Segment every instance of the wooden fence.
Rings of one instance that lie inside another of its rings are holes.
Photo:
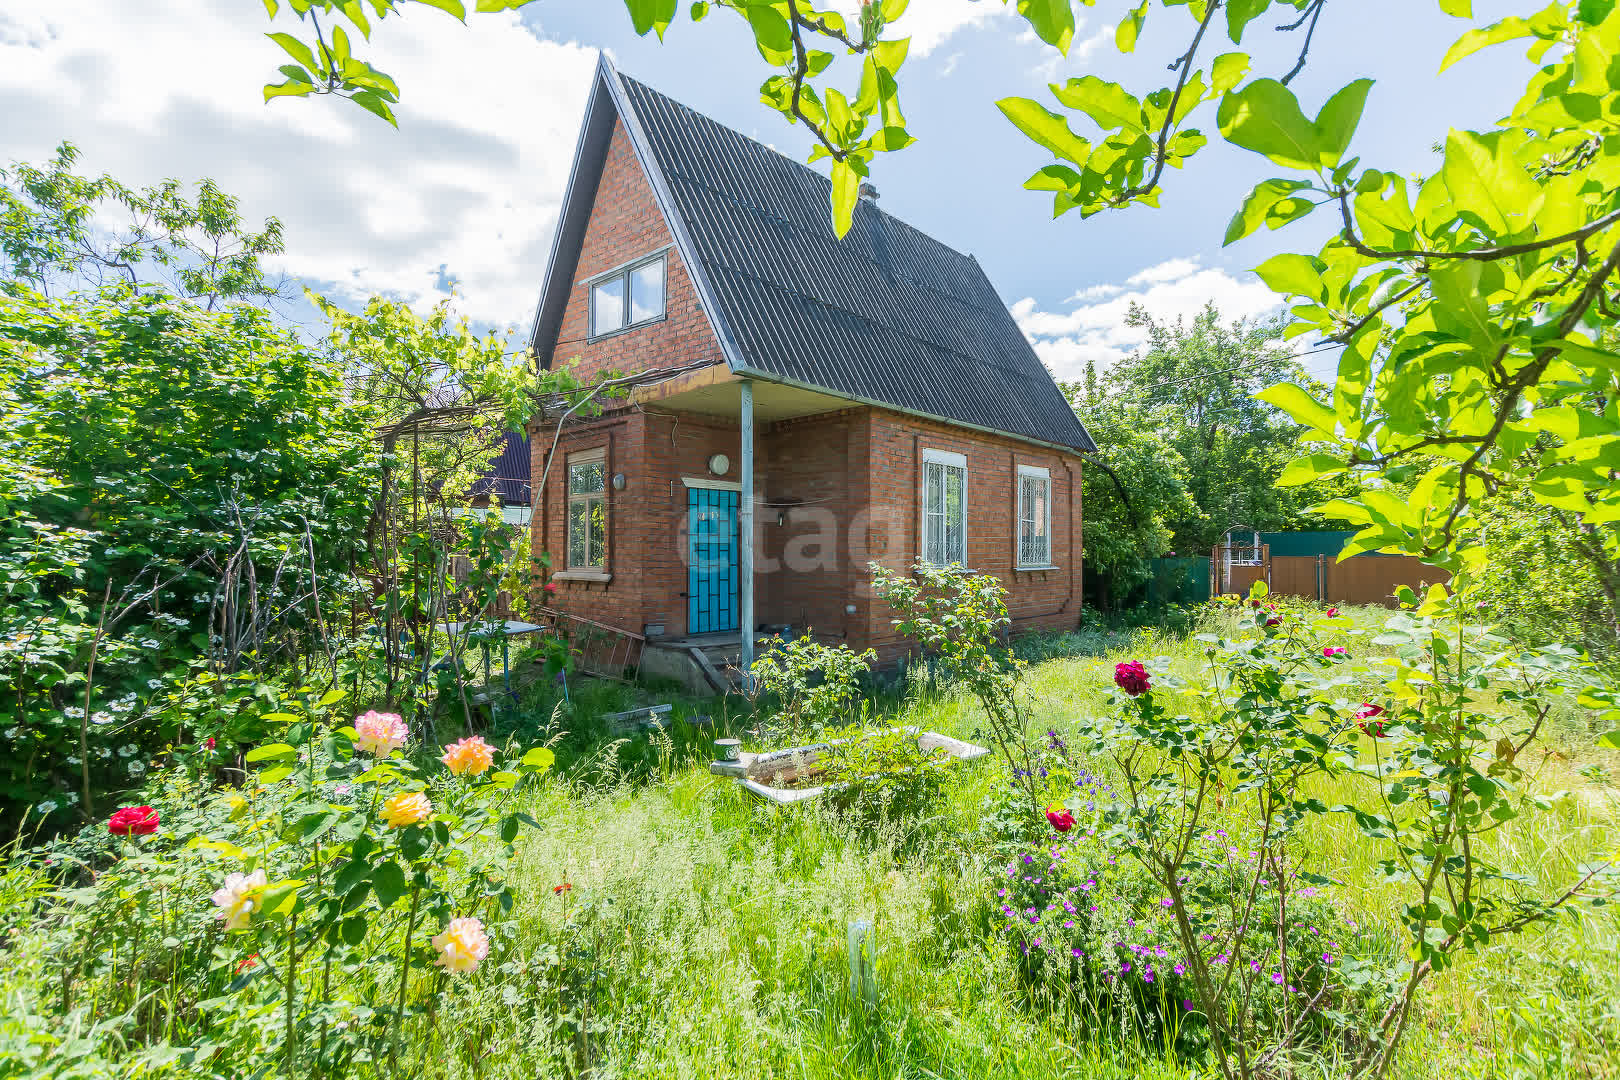
[[[1394,591],[1403,584],[1421,594],[1430,584],[1448,584],[1451,575],[1412,556],[1360,555],[1342,562],[1330,555],[1272,556],[1268,545],[1262,545],[1260,564],[1223,566],[1221,548],[1215,548],[1211,559],[1212,591],[1245,595],[1255,582],[1264,580],[1273,594],[1299,596],[1334,604],[1395,606]]]

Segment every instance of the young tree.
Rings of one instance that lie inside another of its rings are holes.
[[[282,295],[282,285],[266,276],[260,259],[283,252],[281,223],[271,217],[258,232],[247,228],[238,210],[238,200],[207,179],[198,183],[196,201],[187,200],[182,183],[174,179],[136,190],[109,176],[90,178],[73,173],[80,150],[66,141],[59,146],[54,160],[44,167],[19,162],[0,170],[0,281],[22,282],[48,295],[118,283],[138,292],[155,289],[199,302],[210,311],[223,300],[263,301]],[[126,219],[114,227],[106,223],[120,209]]]
[[[1090,364],[1084,381],[1063,388],[1101,450],[1083,471],[1082,499],[1086,520],[1084,555],[1088,580],[1099,580],[1105,603],[1112,608],[1141,587],[1151,577],[1151,560],[1164,555],[1174,547],[1175,524],[1196,521],[1201,513],[1188,491],[1188,471],[1183,457],[1164,436],[1162,420],[1100,379]]]
[[[1310,385],[1304,369],[1281,340],[1281,327],[1275,323],[1224,323],[1211,303],[1190,322],[1164,323],[1139,306],[1132,306],[1127,324],[1147,330],[1148,345],[1124,359],[1105,376],[1109,396],[1133,409],[1138,425],[1159,432],[1185,463],[1192,512],[1168,519],[1177,549],[1206,552],[1230,527],[1284,528],[1301,524],[1299,501],[1276,483],[1297,449],[1300,427],[1278,408],[1256,399],[1255,394],[1281,380]]]

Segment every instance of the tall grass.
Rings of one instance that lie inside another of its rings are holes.
[[[541,826],[524,834],[511,875],[519,897],[515,927],[476,974],[453,983],[453,999],[406,1055],[414,1077],[642,1077],[1191,1078],[1198,1069],[1092,1021],[1070,1001],[1028,986],[993,928],[989,870],[998,855],[985,828],[985,807],[999,783],[991,761],[954,769],[947,797],[928,820],[871,832],[850,828],[821,806],[769,809],[706,770],[710,739],[750,728],[747,710],[658,691],[676,706],[669,732],[609,739],[594,717],[637,703],[633,692],[600,684],[572,687],[571,704],[557,711],[558,689],[533,694],[507,723],[557,735],[558,775],[529,808]],[[1400,1077],[1609,1077],[1620,1073],[1620,921],[1601,908],[1470,957],[1434,979],[1419,1023],[1394,1071]],[[1618,842],[1616,790],[1579,774],[1581,765],[1616,758],[1593,751],[1572,713],[1536,778],[1552,809],[1514,823],[1495,838],[1511,868],[1557,880]],[[1031,669],[1039,725],[1065,731],[1076,716],[1100,707],[1115,660],[1156,655],[1190,671],[1201,662],[1201,642],[1141,631],[1081,654],[1037,661]],[[1357,924],[1394,944],[1401,939],[1394,885],[1381,881],[1372,851],[1347,819],[1328,817],[1308,837]],[[0,952],[0,992],[13,1015],[10,1042],[0,1036],[0,1074],[29,1075],[7,1051],[50,1005],[49,953],[23,920],[5,919],[17,930]],[[867,705],[877,716],[973,739],[981,722],[974,705],[947,689],[914,683],[906,696],[874,697]],[[846,930],[857,919],[874,925],[878,997],[875,1007],[850,992]],[[0,875],[0,899],[33,888],[13,870]],[[1302,1062],[1299,1076],[1332,1076],[1333,1061]],[[1334,803],[1358,794],[1349,780],[1319,793]],[[177,1060],[173,1075],[206,1074]],[[1245,807],[1234,802],[1224,812],[1238,821]]]

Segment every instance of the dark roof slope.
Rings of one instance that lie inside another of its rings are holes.
[[[498,497],[504,505],[529,505],[531,501],[531,468],[530,443],[527,435],[520,432],[506,431],[501,453],[494,461],[486,474],[473,484],[473,494],[488,494]]]
[[[624,123],[671,221],[671,227],[702,291],[710,294],[711,314],[733,370],[950,421],[1087,451],[1096,447],[977,263],[863,201],[849,233],[839,241],[829,221],[828,178],[615,71],[604,60],[575,170],[601,154],[601,90],[631,112]],[[536,324],[536,350],[546,359],[562,310],[550,279]],[[569,256],[562,233],[584,233],[579,207],[567,206],[550,274]],[[595,178],[575,176],[569,197],[594,194]]]

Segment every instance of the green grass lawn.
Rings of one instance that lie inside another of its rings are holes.
[[[980,821],[999,774],[992,760],[959,769],[937,817],[903,836],[854,833],[818,808],[768,809],[707,772],[709,731],[686,728],[681,719],[701,709],[737,734],[748,721],[708,703],[676,701],[676,726],[669,738],[639,739],[614,748],[571,737],[561,758],[567,776],[535,810],[544,827],[522,847],[523,936],[508,947],[518,963],[541,963],[562,925],[563,903],[551,889],[566,878],[577,886],[568,902],[590,907],[597,975],[575,1005],[592,1010],[587,1056],[610,1076],[1189,1076],[1151,1047],[1126,1045],[1055,1003],[1032,1000],[1007,950],[992,933],[989,852]],[[1410,1077],[1615,1076],[1620,1046],[1620,922],[1601,909],[1492,947],[1433,980],[1397,1072]],[[1536,783],[1554,799],[1549,812],[1516,823],[1497,837],[1512,869],[1561,880],[1583,859],[1614,849],[1620,793],[1576,773],[1600,757],[1572,715],[1554,735]],[[1160,655],[1189,670],[1201,661],[1198,642],[1141,631],[1133,641],[1078,636],[1045,647],[1093,652],[1035,663],[1030,679],[1042,702],[1036,725],[1064,731],[1076,715],[1101,707],[1116,659]],[[1370,850],[1347,819],[1331,819],[1309,840],[1341,890],[1350,918],[1371,934],[1399,940],[1391,889],[1376,884]],[[537,1033],[553,1022],[543,1001],[507,1000],[468,983],[466,1006],[486,1023],[477,1037],[493,1075],[530,1076],[549,1067]],[[949,693],[916,686],[904,700],[874,703],[894,721],[976,738],[976,706]],[[874,924],[880,1004],[872,1011],[849,996],[845,930],[857,918]],[[575,712],[583,731],[585,714],[624,701],[617,691],[587,691]],[[1387,612],[1358,612],[1358,622],[1371,629]],[[1352,790],[1320,792],[1331,802],[1344,802]],[[1237,822],[1244,808],[1235,802],[1225,814]]]
[[[559,765],[529,807],[539,826],[522,833],[511,877],[517,897],[515,930],[495,940],[488,960],[475,974],[454,980],[428,1035],[406,1047],[405,1076],[450,1078],[499,1077],[1192,1077],[1204,1073],[1087,1016],[1070,997],[1030,988],[997,930],[992,878],[1004,856],[986,826],[986,807],[1006,778],[995,759],[953,768],[946,798],[929,819],[872,833],[847,826],[821,805],[773,810],[707,772],[710,739],[751,728],[747,707],[577,680],[562,710],[554,688],[532,689],[505,733],[554,739]],[[1394,1075],[1405,1077],[1600,1077],[1620,1074],[1620,920],[1601,909],[1499,944],[1433,979]],[[1583,860],[1616,849],[1620,790],[1582,766],[1617,766],[1572,712],[1562,717],[1535,775],[1552,808],[1499,833],[1508,866],[1556,882]],[[26,919],[28,896],[0,897],[12,931],[0,954],[0,987],[10,1019],[0,1023],[0,1076],[215,1075],[179,1061],[140,1075],[121,1066],[115,1051],[95,1068],[56,1069],[49,1055],[27,1058],[28,1025],[54,1025],[49,939]],[[1161,656],[1190,671],[1202,658],[1197,641],[1143,630],[1133,636],[1089,634],[1042,642],[1029,679],[1040,701],[1034,727],[1065,732],[1076,717],[1103,707],[1115,660]],[[1339,888],[1346,915],[1375,940],[1399,941],[1392,889],[1376,881],[1371,851],[1349,821],[1330,817],[1307,840]],[[975,704],[914,678],[905,693],[871,700],[876,717],[982,741]],[[625,739],[607,737],[595,716],[655,700],[675,703],[672,729]],[[873,925],[878,993],[875,1007],[850,994],[848,926],[859,919]],[[1336,1062],[1306,1059],[1294,1075],[1332,1077]],[[1233,824],[1243,820],[1243,801],[1233,799],[1222,812]],[[1388,613],[1366,610],[1355,617],[1368,629]],[[1321,791],[1333,803],[1355,792]]]

